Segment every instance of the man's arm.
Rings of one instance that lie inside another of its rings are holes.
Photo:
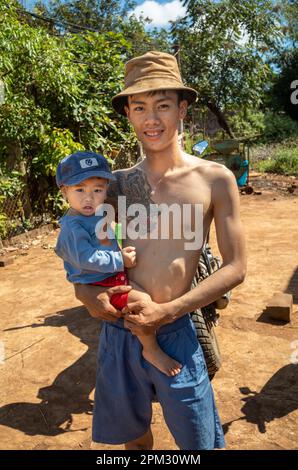
[[[110,304],[110,300],[113,294],[124,293],[131,291],[131,286],[124,285],[122,286],[117,286],[109,288],[84,284],[74,284],[75,294],[76,298],[82,302],[88,310],[90,315],[95,318],[111,322],[115,322],[119,318],[123,317],[123,314]]]
[[[129,327],[133,323],[143,326],[151,327],[155,325],[157,327],[174,321],[185,314],[207,305],[218,299],[222,295],[244,281],[246,270],[246,259],[244,233],[240,217],[240,206],[239,193],[235,177],[231,171],[222,167],[212,169],[214,173],[212,188],[212,198],[213,214],[216,228],[217,240],[218,246],[222,257],[223,263],[220,269],[204,280],[195,288],[178,298],[163,304],[150,303],[139,308],[137,304],[127,306],[134,310],[134,315],[127,314],[125,318],[130,322]]]
[[[222,295],[235,287],[244,281],[247,263],[246,258],[244,232],[240,217],[240,204],[239,193],[235,177],[230,170],[221,168],[217,170],[218,174],[214,181],[212,191],[212,198],[213,212],[218,246],[223,261],[220,269],[204,280],[195,288],[179,298],[169,303],[168,307],[174,312],[174,317],[177,318],[186,313],[207,305],[215,301]]]

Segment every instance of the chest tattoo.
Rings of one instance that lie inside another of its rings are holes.
[[[140,235],[147,233],[156,228],[157,220],[159,213],[156,203],[151,198],[151,193],[152,189],[147,179],[146,174],[142,171],[137,169],[132,172],[126,173],[121,173],[117,174],[118,190],[118,196],[126,196],[126,206],[127,210],[132,204],[139,204],[142,208],[141,212],[138,214]],[[127,219],[128,223],[133,217],[128,217]]]

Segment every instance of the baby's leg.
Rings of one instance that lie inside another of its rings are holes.
[[[162,372],[169,376],[174,376],[178,374],[181,370],[182,366],[175,360],[163,352],[158,343],[155,334],[149,333],[151,334],[138,334],[137,337],[141,343],[143,347],[142,354],[145,359],[152,364]],[[143,291],[135,289],[136,285],[134,283],[133,289],[129,292],[128,297],[128,301],[132,302],[140,300],[149,300],[150,296]]]

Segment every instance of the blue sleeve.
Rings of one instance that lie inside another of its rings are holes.
[[[90,236],[87,230],[78,224],[76,224],[71,227],[63,227],[61,231],[55,251],[62,259],[78,269],[103,273],[111,273],[123,271],[124,269],[123,259],[121,251],[112,251],[101,249],[97,249],[92,245]]]

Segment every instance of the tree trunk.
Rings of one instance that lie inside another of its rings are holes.
[[[232,139],[236,138],[235,137],[224,115],[218,106],[212,101],[208,101],[206,104],[208,108],[217,118],[219,124]]]
[[[6,163],[8,171],[16,170],[19,163],[22,157],[22,151],[21,147],[20,142],[16,140],[14,140],[7,142],[7,144],[8,158]]]
[[[19,170],[22,175],[22,179],[24,183],[23,201],[23,205],[24,215],[26,219],[30,218],[32,214],[32,210],[28,186],[28,180],[27,173],[26,162],[27,161],[23,160],[19,163]]]
[[[29,193],[28,186],[27,170],[26,165],[26,161],[22,159],[22,150],[20,142],[17,140],[8,142],[7,146],[8,154],[7,165],[7,169],[10,171],[16,170],[20,172],[22,176],[22,180],[24,183],[23,195],[22,202],[23,202],[22,207],[24,213],[24,217],[28,219],[32,214],[32,210]]]

